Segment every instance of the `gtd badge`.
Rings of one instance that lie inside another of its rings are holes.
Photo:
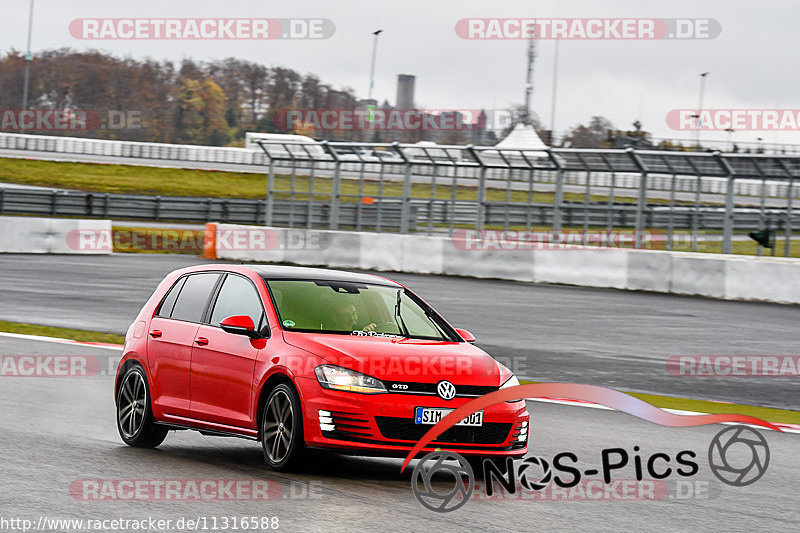
[[[445,400],[450,400],[454,398],[456,393],[455,387],[450,381],[443,380],[438,383],[437,388],[437,392],[440,397]]]

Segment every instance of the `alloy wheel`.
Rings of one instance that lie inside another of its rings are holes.
[[[140,431],[145,419],[145,408],[147,404],[147,397],[146,388],[143,377],[139,372],[130,372],[126,377],[120,389],[120,397],[118,407],[118,416],[119,426],[123,434],[127,438],[132,438]]]
[[[279,390],[271,397],[266,409],[263,431],[264,448],[271,461],[278,464],[285,459],[289,452],[295,432],[294,415],[291,399],[284,391]]]

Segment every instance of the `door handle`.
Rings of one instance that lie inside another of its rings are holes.
[[[195,343],[199,345],[204,346],[208,344],[209,342],[207,338],[203,337],[199,337],[195,339]]]
[[[151,337],[156,338],[157,338],[162,336],[162,332],[159,330],[153,330],[149,333]]]

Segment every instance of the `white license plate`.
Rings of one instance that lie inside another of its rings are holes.
[[[437,423],[443,418],[453,411],[453,409],[434,408],[416,407],[414,420],[416,424],[433,425]],[[457,423],[458,426],[482,426],[483,418],[483,411],[478,411]]]

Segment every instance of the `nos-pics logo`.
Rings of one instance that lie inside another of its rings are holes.
[[[466,504],[475,491],[475,474],[469,462],[457,452],[438,450],[426,454],[412,470],[411,485],[416,499],[427,509],[437,512],[451,512]],[[762,434],[746,426],[738,425],[723,429],[712,439],[708,451],[708,463],[713,474],[724,484],[739,487],[747,486],[761,479],[769,466],[770,454],[767,442]],[[578,457],[568,452],[556,456],[552,463],[540,457],[529,457],[519,463],[515,470],[513,461],[507,460],[505,473],[493,461],[483,461],[486,494],[491,495],[493,478],[500,481],[504,489],[512,493],[517,490],[517,484],[527,491],[541,491],[554,482],[563,486],[579,484],[582,472],[573,466],[566,466],[559,458],[567,457],[576,463]],[[642,476],[644,468],[652,478],[663,479],[674,473],[683,476],[693,476],[699,471],[695,453],[687,450],[676,454],[676,465],[669,466],[669,456],[660,452],[645,459],[634,457],[638,477]],[[628,466],[628,453],[619,448],[603,450],[601,468],[584,471],[585,475],[602,474],[605,483],[611,482],[612,471]],[[565,473],[572,478],[568,483],[563,483],[556,473]]]

